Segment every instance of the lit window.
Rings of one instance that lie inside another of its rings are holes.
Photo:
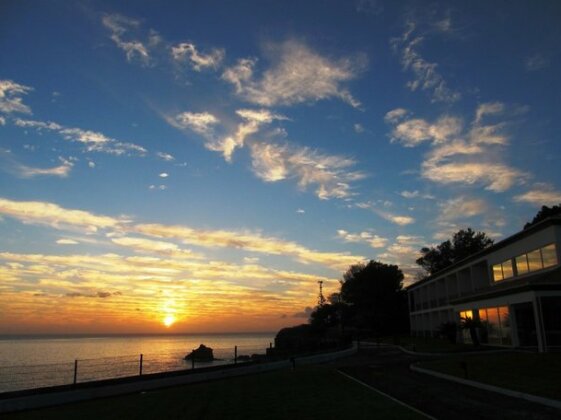
[[[540,249],[527,253],[529,267],[529,271],[536,271],[542,269],[543,267],[542,263]]]
[[[473,312],[470,310],[466,310],[468,311],[464,311],[460,312],[460,318],[463,319],[473,319]]]
[[[505,279],[512,277],[514,275],[512,262],[513,261],[509,260],[502,263],[503,277]]]
[[[547,246],[542,248],[541,247],[541,251],[543,259],[543,267],[545,268],[553,266],[557,264],[557,260],[556,249],[555,244],[551,244]]]
[[[500,281],[504,279],[503,275],[502,270],[501,264],[497,264],[492,267],[493,271],[493,277],[494,281]]]
[[[515,262],[516,260],[516,266],[518,275],[521,275],[526,273],[529,271],[527,258],[526,254],[523,254],[523,255],[516,257]]]

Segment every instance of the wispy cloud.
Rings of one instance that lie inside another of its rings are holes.
[[[357,233],[351,233],[345,230],[337,230],[337,237],[345,242],[352,243],[364,243],[368,244],[371,248],[382,248],[386,246],[388,239],[380,236],[368,231],[365,231]]]
[[[22,96],[33,90],[33,88],[15,82],[11,80],[0,80],[0,112],[7,114],[15,113],[32,114],[31,108],[25,104],[24,105]],[[5,122],[4,117],[2,120]]]
[[[161,238],[175,239],[187,244],[212,248],[232,248],[273,255],[285,255],[290,256],[304,263],[317,263],[337,270],[341,270],[364,259],[364,257],[351,255],[346,253],[324,252],[312,250],[296,243],[272,237],[268,237],[256,232],[244,231],[212,230],[197,229],[186,226],[176,226],[157,224],[138,224],[133,227],[134,231],[143,235]]]
[[[361,55],[353,58],[331,59],[321,55],[314,51],[308,46],[298,41],[291,40],[280,44],[271,43],[267,45],[266,52],[270,59],[272,65],[262,73],[261,78],[255,75],[257,60],[250,58],[238,60],[237,64],[226,69],[221,78],[233,85],[237,94],[249,102],[263,106],[289,105],[306,102],[314,102],[325,99],[334,98],[340,99],[354,107],[360,107],[360,102],[352,96],[350,92],[342,86],[346,82],[354,79],[365,66],[365,59]]]
[[[59,157],[60,165],[48,168],[41,168],[29,166],[17,161],[10,151],[6,150],[0,149],[0,162],[2,162],[2,170],[20,178],[31,178],[39,176],[44,176],[67,177],[71,171],[74,165],[74,163],[68,159]]]
[[[66,140],[82,144],[88,152],[101,152],[116,155],[123,155],[127,154],[136,155],[144,155],[148,152],[144,147],[128,142],[123,142],[107,136],[99,132],[92,131],[79,128],[67,127],[54,122],[45,121],[27,120],[18,118],[14,121],[16,125],[23,128],[31,128],[40,132],[44,130],[56,132]]]
[[[37,201],[16,201],[3,198],[0,198],[0,214],[14,218],[26,223],[47,225],[57,229],[74,228],[78,228],[90,232],[96,232],[101,229],[115,228],[129,221],[124,218],[116,218],[94,214],[87,211],[67,209],[52,203]]]
[[[474,120],[466,127],[460,118],[446,115],[439,118],[433,124],[421,118],[403,117],[398,120],[394,119],[386,121],[394,125],[391,133],[392,141],[400,143],[407,147],[414,147],[424,143],[429,143],[432,147],[431,151],[426,155],[421,167],[421,176],[437,183],[446,184],[459,183],[469,185],[481,183],[486,185],[486,189],[496,192],[501,192],[509,189],[516,183],[524,180],[528,175],[501,162],[501,148],[508,146],[508,138],[505,133],[506,123],[489,123],[484,120],[489,117],[495,117],[505,112],[505,106],[501,103],[495,102],[481,104],[476,108]]]
[[[172,155],[168,153],[161,152],[157,152],[156,155],[159,158],[165,161],[171,161],[175,160],[175,157]]]
[[[61,238],[56,241],[56,244],[61,245],[74,245],[79,244],[79,242],[73,239],[65,238]]]
[[[425,42],[428,32],[419,30],[417,23],[412,20],[408,20],[404,33],[399,37],[392,38],[390,43],[395,52],[399,54],[403,69],[411,71],[415,77],[407,83],[407,87],[412,91],[420,89],[430,92],[432,102],[455,102],[461,98],[461,94],[457,91],[453,90],[449,88],[444,78],[438,70],[438,64],[435,62],[430,62],[421,55],[420,51],[421,45]],[[439,21],[440,24],[432,27],[438,28],[441,32],[447,32],[451,24],[450,20],[448,19],[443,21]]]
[[[203,258],[202,254],[196,253],[188,249],[182,249],[176,244],[169,242],[152,240],[144,238],[123,236],[125,237],[112,238],[111,240],[114,244],[132,249],[136,252],[147,253],[153,253],[175,257],[193,259],[199,259]]]
[[[150,55],[147,46],[139,40],[135,39],[125,40],[127,33],[139,27],[141,21],[117,14],[108,14],[103,16],[102,21],[103,25],[110,30],[111,34],[110,38],[114,41],[118,48],[122,49],[126,53],[127,61],[139,60],[142,64],[147,65],[150,63]]]
[[[561,204],[561,192],[555,189],[552,185],[540,183],[534,185],[532,189],[524,193],[514,196],[514,201],[518,202],[522,202],[537,206],[548,205],[556,205]]]
[[[189,42],[181,43],[171,47],[171,52],[173,59],[179,62],[184,62],[188,60],[191,67],[196,71],[201,71],[210,68],[216,70],[221,64],[225,55],[224,49],[215,48],[206,54],[199,52],[194,44]]]
[[[354,195],[352,188],[352,183],[366,177],[362,172],[350,170],[355,164],[354,159],[333,155],[325,155],[308,148],[262,142],[255,142],[251,144],[252,167],[255,175],[267,182],[274,182],[292,178],[296,179],[299,187],[305,189],[309,186],[315,187],[315,194],[321,199],[339,198],[344,199]]]
[[[394,214],[394,213],[379,209],[374,202],[359,202],[355,204],[356,207],[369,210],[373,212],[382,218],[393,223],[401,226],[405,226],[410,224],[415,223],[415,219],[410,216]]]
[[[526,58],[524,63],[526,71],[537,71],[547,67],[549,64],[549,59],[544,56],[544,55],[540,53],[535,54],[530,56]]]
[[[460,196],[446,201],[440,205],[440,212],[439,219],[446,220],[454,220],[468,218],[483,214],[488,210],[488,206],[485,200],[477,198],[472,198],[464,196]]]

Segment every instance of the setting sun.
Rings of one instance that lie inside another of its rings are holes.
[[[175,317],[172,315],[167,315],[163,320],[164,325],[167,327],[169,327],[174,324],[175,320]]]

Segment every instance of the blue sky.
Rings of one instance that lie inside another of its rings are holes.
[[[3,318],[0,331],[159,331],[163,317],[173,317],[175,331],[265,330],[301,322],[316,300],[318,279],[325,280],[327,292],[334,291],[347,265],[370,258],[401,265],[408,283],[416,278],[415,258],[420,247],[445,241],[456,230],[470,226],[499,239],[517,231],[544,205],[561,203],[558,161],[560,121],[560,5],[555,2],[444,2],[334,1],[280,2],[113,2],[11,1],[3,4],[0,38],[0,257]]]

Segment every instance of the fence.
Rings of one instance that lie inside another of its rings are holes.
[[[184,349],[157,353],[89,359],[79,359],[71,362],[35,365],[0,366],[0,393],[37,388],[88,382],[100,380],[135,376],[154,373],[167,372],[236,363],[241,356],[249,356],[253,354],[264,354],[266,350],[262,347],[248,346],[236,346],[232,348],[212,348],[215,360],[211,362],[204,362],[184,359],[187,353]]]

